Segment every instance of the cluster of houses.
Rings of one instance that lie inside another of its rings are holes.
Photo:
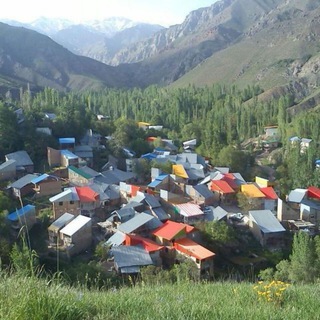
[[[319,230],[320,216],[320,189],[315,187],[293,190],[285,201],[281,200],[274,189],[274,183],[257,176],[254,182],[248,182],[238,173],[232,173],[227,167],[211,167],[203,157],[194,152],[196,140],[186,141],[183,145],[184,152],[178,153],[178,148],[169,140],[163,139],[163,146],[135,160],[132,152],[130,160],[138,162],[144,159],[161,163],[171,162],[172,166],[172,173],[166,173],[157,168],[151,168],[150,181],[146,184],[138,184],[139,178],[127,167],[128,171],[119,169],[113,156],[100,172],[91,169],[94,162],[92,149],[98,146],[98,136],[89,131],[80,144],[76,145],[75,139],[68,137],[59,139],[60,149],[47,148],[48,163],[52,169],[49,173],[35,174],[33,163],[26,151],[19,151],[6,155],[5,162],[0,165],[0,180],[10,181],[6,189],[9,194],[23,202],[24,197],[35,199],[48,196],[48,204],[52,209],[52,223],[48,229],[48,249],[64,252],[69,258],[86,250],[103,238],[106,246],[111,248],[113,269],[122,274],[138,273],[141,267],[148,265],[167,266],[174,264],[181,255],[194,261],[198,268],[200,275],[212,276],[215,253],[204,247],[199,232],[196,227],[197,223],[203,221],[226,221],[234,225],[246,225],[262,246],[278,248],[284,245],[284,237],[286,230],[305,230],[310,232]],[[7,219],[16,233],[23,227],[30,230],[36,222],[37,208],[29,204],[9,214]],[[240,213],[237,203],[237,194],[242,194],[249,204],[255,202],[255,209]],[[140,122],[139,127],[151,128],[149,124]],[[149,137],[151,143],[156,137]]]

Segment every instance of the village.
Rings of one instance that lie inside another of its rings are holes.
[[[92,168],[95,160],[93,151],[103,149],[100,133],[89,130],[80,142],[72,137],[58,138],[59,149],[47,147],[47,160],[50,171],[34,173],[34,164],[26,151],[21,150],[5,155],[5,162],[0,165],[0,179],[5,186],[3,190],[12,198],[18,200],[21,206],[7,216],[13,238],[17,239],[21,234],[32,233],[43,210],[50,210],[51,214],[45,240],[46,247],[40,254],[70,262],[74,257],[92,252],[96,246],[102,243],[108,250],[108,258],[105,262],[106,269],[119,275],[137,275],[144,266],[154,265],[163,268],[169,268],[183,256],[195,263],[200,277],[210,279],[214,278],[216,253],[208,248],[198,229],[199,223],[224,222],[240,233],[249,234],[263,250],[276,251],[286,248],[293,233],[301,230],[313,235],[318,234],[320,221],[320,189],[314,186],[304,189],[294,189],[284,199],[280,199],[275,180],[257,176],[254,181],[246,181],[239,172],[230,172],[229,167],[213,167],[209,161],[195,152],[196,139],[185,141],[182,146],[175,146],[172,140],[161,139],[162,146],[136,159],[134,151],[123,146],[123,158],[109,156],[109,160],[98,172]],[[276,148],[279,140],[276,126],[266,127],[262,142],[265,150]],[[148,179],[141,178],[135,169],[147,161],[160,164],[152,168]],[[290,141],[304,152],[312,140],[295,137]],[[161,130],[162,126],[152,126],[144,121],[136,125],[145,130]],[[255,252],[251,252],[246,261],[250,265],[261,260]],[[36,130],[51,136],[50,128],[43,127]],[[170,173],[162,171],[162,164],[169,164]],[[147,140],[151,144],[159,138],[150,135]],[[47,118],[54,122],[55,115],[47,113]],[[98,115],[98,121],[105,121],[104,116]],[[240,206],[240,198],[247,206]],[[234,253],[230,259],[237,260]]]

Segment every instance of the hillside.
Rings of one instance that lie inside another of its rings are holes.
[[[102,319],[206,319],[282,319],[318,319],[319,311],[319,298],[320,291],[319,286],[290,286],[281,304],[264,301],[258,301],[258,296],[253,288],[254,284],[225,282],[226,283],[197,284],[183,281],[175,285],[165,286],[159,285],[155,286],[139,285],[133,288],[94,290],[90,291],[83,287],[73,288],[64,285],[56,280],[52,281],[39,280],[15,275],[8,277],[2,274],[0,288],[0,317],[7,320],[24,319],[42,320],[47,319],[61,320]]]
[[[128,69],[111,67],[91,59],[75,55],[53,41],[48,37],[24,28],[14,27],[0,23],[0,84],[6,87],[16,87],[29,83],[31,88],[48,87],[55,88],[62,91],[69,90],[101,89],[107,86],[112,87],[125,87],[130,85]]]

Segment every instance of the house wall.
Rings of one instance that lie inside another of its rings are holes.
[[[300,219],[306,221],[313,223],[318,227],[320,224],[320,210],[318,210],[307,205],[303,204],[301,204],[300,209]]]
[[[95,212],[95,209],[99,207],[99,202],[97,201],[95,202],[84,202],[80,203],[80,206],[81,214],[87,216],[91,217],[94,216]]]
[[[33,184],[29,184],[20,189],[17,188],[13,188],[12,190],[13,196],[19,198],[19,197],[23,197],[35,191],[33,189]]]
[[[69,179],[70,183],[71,183],[77,186],[86,186],[93,182],[93,178],[89,179],[88,179],[78,174],[72,170],[69,169],[68,171]]]
[[[54,195],[60,193],[62,188],[62,184],[61,180],[55,181],[54,181],[50,180],[52,181],[45,181],[41,182],[38,184],[36,184],[34,189],[37,193],[37,197],[38,196]]]
[[[54,202],[53,205],[54,220],[58,219],[61,216],[65,213],[67,212],[76,216],[78,216],[80,213],[80,201],[64,201],[60,202]]]
[[[74,159],[69,159],[66,157],[62,155],[61,156],[61,166],[67,167],[72,165],[76,167],[78,167],[79,163],[79,159],[78,158]]]
[[[16,174],[16,165],[17,164],[13,163],[12,164],[6,167],[5,169],[1,170],[0,175],[0,181],[9,180],[15,178]]]
[[[61,165],[61,158],[60,151],[49,147],[47,149],[47,153],[48,163],[50,167],[54,167],[57,166],[57,167]]]
[[[300,214],[298,210],[295,210],[293,209],[282,200],[280,199],[278,199],[277,204],[277,217],[279,221],[293,220],[297,220],[300,218]]]
[[[90,220],[87,224],[80,229],[74,234],[72,235],[71,240],[71,241],[74,246],[69,250],[69,255],[73,255],[81,252],[85,250],[91,245],[92,241],[92,225]]]
[[[260,228],[251,218],[249,221],[249,227],[254,237],[259,241],[262,246],[264,245],[264,241],[263,236],[261,232]]]
[[[267,210],[276,211],[276,208],[277,200],[265,199],[264,200],[264,209]]]
[[[17,230],[21,229],[24,225],[27,229],[28,230],[30,230],[36,222],[36,215],[35,208],[31,208],[31,209],[27,211],[21,216],[20,216],[19,220],[11,223],[11,227],[12,227]]]

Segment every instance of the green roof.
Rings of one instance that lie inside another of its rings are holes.
[[[73,171],[79,175],[85,178],[85,179],[89,179],[93,178],[92,176],[88,174],[81,170],[82,169],[76,168],[77,167],[71,165],[71,166],[68,167],[68,169]]]

